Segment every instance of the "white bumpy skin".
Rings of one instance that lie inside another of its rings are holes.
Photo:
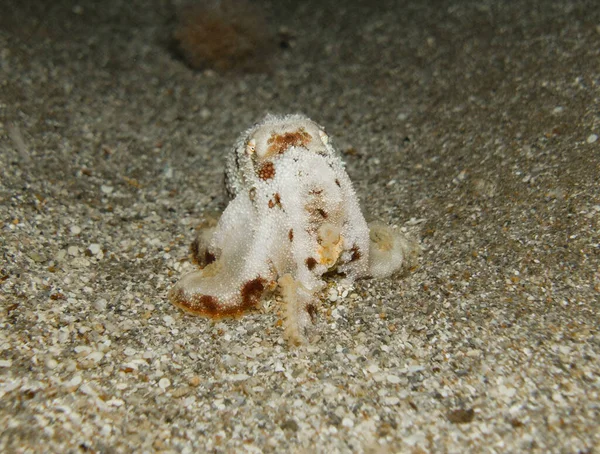
[[[306,331],[315,316],[319,293],[326,286],[321,276],[328,271],[343,273],[351,280],[365,276],[385,277],[400,269],[417,248],[402,235],[385,225],[377,224],[371,232],[361,212],[357,198],[343,164],[323,128],[303,115],[269,116],[242,135],[227,160],[226,185],[232,199],[216,225],[206,225],[192,245],[192,256],[202,268],[184,276],[168,294],[171,302],[187,312],[214,318],[237,316],[258,306],[264,293],[279,288],[284,304],[286,338],[294,344],[306,343]]]

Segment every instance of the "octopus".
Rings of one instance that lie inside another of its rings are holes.
[[[341,158],[324,129],[303,114],[281,116],[269,115],[241,135],[227,159],[226,170],[226,187],[231,200],[219,219],[202,227],[191,246],[192,258],[199,268],[183,276],[170,291],[168,297],[174,305],[186,312],[215,319],[239,316],[260,306],[264,296],[278,290],[282,301],[284,334],[291,344],[306,344],[308,330],[315,321],[321,294],[326,285],[324,275],[339,273],[351,281],[365,277],[384,278],[403,268],[416,255],[417,245],[398,230],[378,222],[368,225],[361,211],[358,199]]]

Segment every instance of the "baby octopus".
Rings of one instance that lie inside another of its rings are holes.
[[[232,199],[216,224],[201,229],[191,248],[194,260],[202,268],[184,276],[170,291],[169,298],[174,305],[189,313],[216,318],[237,316],[258,306],[263,295],[278,288],[284,304],[284,325],[286,338],[293,344],[306,343],[306,330],[315,319],[318,296],[325,286],[323,274],[333,271],[344,274],[351,280],[369,276],[379,278],[388,276],[400,269],[416,255],[417,245],[398,231],[380,223],[367,224],[360,209],[357,197],[342,162],[322,127],[303,115],[270,116],[243,133],[228,158],[226,169],[226,187]]]

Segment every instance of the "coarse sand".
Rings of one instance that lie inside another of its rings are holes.
[[[271,30],[266,31],[276,50],[253,68],[190,69],[173,50],[171,39],[178,2],[163,0],[8,1],[0,16],[0,451],[5,453],[254,452],[324,453],[529,452],[600,453],[600,10],[596,0],[462,1],[254,1]],[[223,184],[224,159],[238,134],[268,113],[302,112],[323,125],[342,154],[368,219],[396,225],[418,240],[423,250],[416,266],[407,273],[384,280],[361,280],[350,286],[332,277],[318,309],[312,344],[292,349],[283,340],[277,297],[241,319],[216,322],[186,315],[168,302],[165,295],[182,274],[192,269],[187,249],[202,218],[228,204]]]

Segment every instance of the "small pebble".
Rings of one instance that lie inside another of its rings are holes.
[[[597,134],[592,134],[588,136],[587,141],[588,144],[591,144],[596,142],[598,138]]]
[[[391,375],[387,375],[387,381],[392,384],[396,384],[400,383],[401,380],[399,376],[393,375],[389,374]]]
[[[205,120],[211,117],[211,111],[207,108],[202,108],[200,111],[200,117],[204,120]]]
[[[161,378],[158,383],[158,385],[163,391],[171,385],[171,383],[169,379],[167,378]]]
[[[75,353],[86,355],[88,355],[91,351],[91,347],[87,346],[85,346],[79,345],[81,346],[76,346],[74,349]]]
[[[72,225],[70,228],[70,230],[71,234],[75,235],[79,235],[80,234],[82,230],[79,226],[75,225]]]
[[[370,364],[370,365],[366,367],[366,369],[369,373],[373,374],[378,372],[380,369],[378,365],[376,364]]]
[[[76,246],[69,246],[67,250],[68,254],[71,256],[77,256],[79,253],[79,248]]]
[[[292,419],[288,419],[290,420],[286,420],[282,425],[281,423],[281,427],[284,431],[286,429],[296,432],[298,431],[299,427],[296,421]]]
[[[103,311],[106,309],[107,305],[107,301],[104,299],[99,299],[94,302],[94,308],[99,311]]]
[[[114,189],[112,186],[106,185],[102,185],[101,187],[101,191],[106,194],[110,194],[112,193]]]
[[[514,388],[503,385],[500,385],[499,388],[499,393],[504,396],[509,397],[509,398],[514,396],[516,394],[517,390]]]
[[[37,263],[41,263],[45,261],[45,258],[41,255],[36,252],[32,252],[29,256],[33,261]]]
[[[351,418],[345,417],[342,421],[342,426],[349,428],[355,427],[354,426],[354,422]]]
[[[89,385],[87,384],[83,384],[79,389],[82,393],[89,396],[93,396],[97,395],[96,391]]]
[[[91,255],[96,255],[101,251],[101,247],[100,245],[96,243],[93,243],[88,246],[88,250],[93,254]]]
[[[229,376],[229,380],[232,381],[242,381],[246,380],[251,377],[245,374],[234,374]]]
[[[98,362],[100,362],[104,356],[104,354],[103,353],[98,351],[94,351],[87,356],[87,359],[89,359],[97,363]]]
[[[387,397],[384,399],[384,403],[387,405],[395,405],[399,404],[400,401],[398,397],[392,396],[391,397]]]
[[[457,409],[449,412],[447,416],[449,421],[454,424],[462,424],[471,422],[474,418],[475,414],[474,410],[472,409]]]
[[[69,381],[65,383],[65,387],[66,386],[70,388],[77,388],[82,382],[82,376],[80,375],[75,375]]]

